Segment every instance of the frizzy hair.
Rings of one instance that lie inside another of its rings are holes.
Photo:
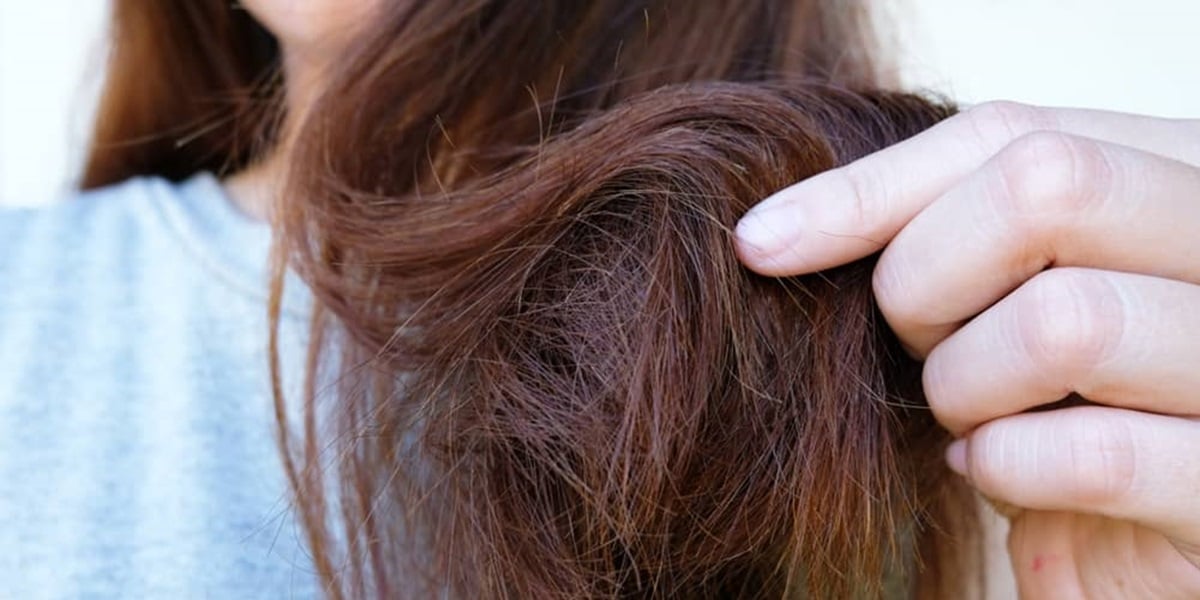
[[[446,590],[460,597],[673,596],[777,596],[899,589],[955,593],[971,554],[961,486],[947,475],[936,454],[945,438],[921,405],[913,364],[898,351],[871,307],[866,262],[803,279],[773,280],[752,276],[733,261],[728,229],[749,203],[785,184],[910,134],[949,111],[907,96],[851,93],[827,87],[716,84],[812,76],[861,89],[884,85],[864,0],[424,0],[379,2],[381,14],[335,64],[335,77],[300,134],[288,188],[275,214],[279,245],[274,312],[286,261],[305,277],[317,298],[304,397],[276,397],[285,464],[316,569],[330,597],[419,597]],[[275,40],[230,0],[113,0],[113,48],[82,187],[97,187],[145,173],[181,180],[200,169],[226,174],[250,166],[281,132],[282,60]],[[304,419],[290,424],[285,401],[303,406]],[[678,395],[660,384],[686,374]]]
[[[831,84],[703,83],[666,87],[634,98],[532,148],[527,158],[453,189],[386,197],[332,192],[285,214],[284,231],[292,231],[289,259],[313,288],[330,336],[313,344],[338,346],[342,365],[328,415],[335,430],[319,432],[312,397],[308,403],[307,444],[287,454],[302,513],[329,595],[542,598],[741,598],[925,596],[962,597],[972,565],[970,497],[939,460],[947,439],[922,402],[918,364],[904,354],[875,311],[870,288],[871,259],[805,277],[773,279],[752,274],[736,260],[731,228],[752,204],[778,189],[911,136],[953,113],[951,107],[906,94],[850,91]],[[344,530],[332,534],[326,495],[333,482]]]

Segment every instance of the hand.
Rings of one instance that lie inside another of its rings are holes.
[[[1161,119],[1097,111],[1039,108],[1010,103],[991,103],[972,108],[905,142],[783,190],[756,207],[738,226],[739,251],[750,268],[768,275],[797,274],[827,268],[883,249],[872,281],[881,311],[908,349],[926,361],[922,380],[936,418],[960,438],[947,453],[949,463],[986,496],[1023,508],[1012,521],[1008,547],[1023,598],[1200,598],[1200,121]],[[1060,400],[1075,392],[1095,405],[1029,413],[1026,409]]]

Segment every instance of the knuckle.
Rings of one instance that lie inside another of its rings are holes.
[[[954,351],[947,352],[944,345],[935,345],[928,353],[921,370],[921,383],[926,403],[935,419],[944,429],[957,433],[965,433],[979,423],[977,419],[977,408],[971,400],[971,396],[961,392],[965,382],[969,384],[960,363],[950,356]],[[981,427],[987,427],[986,423]]]
[[[1038,131],[1021,136],[998,154],[995,163],[996,188],[991,197],[1000,216],[1018,225],[1038,228],[1094,208],[1094,204],[1104,197],[1102,191],[1108,187],[1112,178],[1112,168],[1103,151],[1097,143],[1058,132]]]
[[[1066,466],[1067,472],[1062,474],[1066,489],[1080,505],[1102,507],[1120,503],[1129,496],[1135,485],[1137,466],[1137,445],[1131,430],[1123,419],[1106,415],[1086,414],[1085,418],[1077,419],[1065,432],[1069,439]]]
[[[940,422],[953,407],[948,401],[952,397],[946,393],[948,387],[947,376],[935,349],[930,355],[922,367],[922,386],[927,403],[934,415]]]
[[[1033,131],[1053,128],[1052,114],[1038,107],[1010,101],[990,101],[969,108],[963,115],[977,139],[986,148],[999,149],[1012,140]]]
[[[878,177],[861,169],[850,167],[838,172],[849,192],[846,199],[849,204],[838,212],[845,217],[845,224],[850,231],[866,234],[874,230],[886,208],[884,195],[886,191]]]
[[[872,287],[879,309],[894,329],[898,326],[923,324],[923,315],[920,309],[926,304],[916,298],[920,294],[909,285],[908,269],[903,257],[892,256],[886,250],[884,255],[877,264],[872,276]]]
[[[1101,275],[1082,269],[1059,268],[1045,271],[1031,279],[1022,289],[1016,303],[1016,332],[1019,348],[1026,353],[1032,365],[1063,388],[1063,395],[1079,389],[1091,371],[1106,360],[1119,342],[1123,320],[1119,311],[1119,298],[1111,283]]]
[[[1007,425],[1003,422],[993,422],[980,427],[972,436],[969,446],[968,467],[973,485],[987,496],[1018,501],[1039,498],[1054,505],[1103,509],[1127,502],[1136,490],[1138,457],[1136,440],[1132,430],[1121,417],[1087,409],[1077,409],[1056,418],[1039,423],[1035,427]]]

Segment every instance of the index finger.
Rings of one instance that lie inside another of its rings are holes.
[[[748,267],[763,274],[777,276],[802,274],[843,264],[882,249],[915,215],[1009,144],[1028,134],[1044,131],[1057,131],[1128,146],[1200,166],[1200,121],[1159,118],[1098,110],[1045,108],[1007,102],[989,102],[967,110],[910,139],[863,158],[844,167],[823,173],[779,191],[751,210],[737,226],[738,252]]]

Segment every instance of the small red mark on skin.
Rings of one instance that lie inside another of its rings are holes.
[[[1034,572],[1040,572],[1047,563],[1048,559],[1039,554],[1034,556],[1031,567]]]

